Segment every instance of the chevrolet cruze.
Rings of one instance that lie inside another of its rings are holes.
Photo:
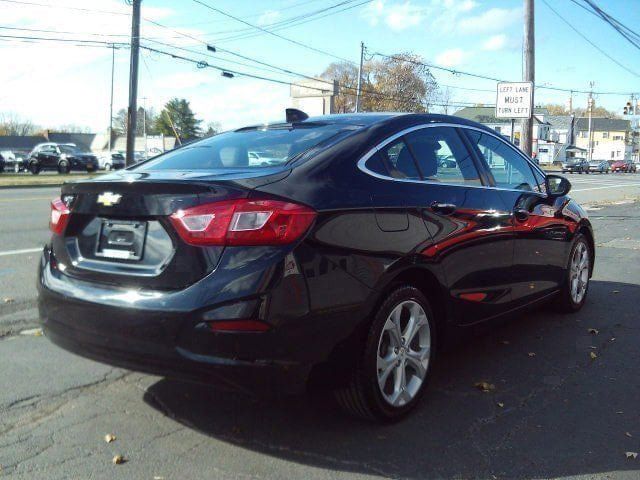
[[[216,384],[237,390],[291,393],[317,387],[332,388],[339,403],[354,415],[379,420],[397,419],[417,405],[429,378],[440,346],[474,326],[548,301],[564,312],[575,312],[584,305],[594,264],[594,236],[584,210],[567,195],[571,186],[565,178],[546,174],[510,143],[480,124],[449,116],[422,114],[354,114],[308,118],[297,110],[283,123],[247,127],[192,143],[127,169],[95,179],[65,184],[51,207],[51,241],[45,248],[39,268],[39,313],[48,339],[83,356],[134,370]],[[271,162],[253,163],[249,152],[263,152]]]

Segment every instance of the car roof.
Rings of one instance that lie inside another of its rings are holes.
[[[495,133],[493,129],[474,121],[450,115],[425,113],[391,112],[364,112],[358,113],[330,114],[310,117],[294,124],[315,123],[319,123],[361,127],[365,128],[376,125],[380,125],[389,123],[406,124],[408,125],[422,123],[445,123],[465,126],[470,126]],[[280,121],[265,124],[248,126],[241,128],[235,131],[240,131],[269,126],[283,125],[284,123]]]

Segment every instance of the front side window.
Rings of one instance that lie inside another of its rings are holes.
[[[470,154],[456,130],[450,127],[435,127],[421,129],[410,133],[405,136],[405,140],[415,158],[419,168],[425,180],[454,184],[473,185],[481,185],[478,172]]]
[[[468,130],[467,132],[470,139],[477,148],[487,164],[497,187],[509,189],[540,192],[541,190],[530,166],[523,156],[519,154],[505,142],[491,135],[474,130]]]

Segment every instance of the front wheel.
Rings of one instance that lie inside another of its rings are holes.
[[[573,244],[562,288],[556,300],[556,306],[559,311],[565,313],[571,313],[579,311],[585,303],[588,291],[591,268],[591,260],[593,257],[591,250],[590,244],[587,239],[583,234],[578,234]]]
[[[68,174],[70,171],[70,167],[69,163],[65,160],[63,160],[59,162],[58,166],[58,170],[59,174]]]
[[[348,385],[335,391],[335,397],[340,406],[350,414],[370,420],[389,421],[398,419],[405,415],[416,406],[428,381],[435,354],[435,319],[428,301],[420,291],[413,286],[406,285],[395,288],[388,296],[376,314],[353,370]]]
[[[37,162],[33,162],[29,164],[29,168],[30,172],[34,175],[36,175],[40,173],[40,167]]]

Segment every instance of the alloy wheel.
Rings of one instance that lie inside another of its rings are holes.
[[[571,260],[570,271],[570,279],[571,297],[574,303],[579,304],[583,299],[586,293],[589,279],[589,254],[587,246],[584,242],[579,242],[575,249]]]
[[[401,407],[413,400],[418,393],[426,376],[429,365],[431,350],[431,333],[428,319],[424,309],[420,304],[412,300],[408,300],[397,305],[391,312],[386,321],[380,336],[377,353],[377,369],[378,385],[383,398],[389,404],[395,407]]]

